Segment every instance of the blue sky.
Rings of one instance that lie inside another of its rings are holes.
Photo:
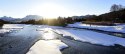
[[[97,15],[109,12],[111,5],[116,4],[120,4],[124,6],[125,6],[125,0],[0,0],[0,17],[3,16],[9,16],[17,18],[24,17],[27,15],[39,15],[47,17],[52,17],[65,16],[80,15],[94,14],[98,14]],[[46,7],[47,6],[49,7]]]

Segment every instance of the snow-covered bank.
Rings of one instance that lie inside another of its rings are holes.
[[[56,29],[55,31],[60,34],[63,34],[63,36],[69,36],[73,37],[77,40],[79,40],[85,42],[89,42],[95,44],[99,44],[103,45],[108,46],[112,45],[117,44],[124,46],[125,46],[125,41],[124,43],[125,39],[123,38],[121,38],[109,35],[95,32],[86,30],[81,30],[67,29],[69,30],[65,29],[67,30],[61,29]]]
[[[51,40],[47,41],[43,40],[40,40],[34,44],[30,49],[28,53],[27,51],[27,54],[63,54],[59,51],[62,49],[68,47],[67,45],[63,43],[59,40]]]
[[[17,31],[21,29],[23,29],[24,25],[25,24],[4,24],[2,28],[1,30],[0,28],[0,33],[4,33],[9,32]]]
[[[0,29],[0,33],[3,33],[10,32],[10,30],[4,29]]]
[[[11,27],[11,29],[16,28],[14,29],[18,28],[16,29],[22,29],[23,28],[25,24],[4,24],[2,28],[6,29],[10,29]]]
[[[121,25],[113,26],[106,26],[96,25],[84,24],[80,23],[82,22],[78,22],[73,24],[68,24],[67,28],[68,27],[72,27],[81,28],[85,28],[96,29],[105,31],[118,32],[125,33],[125,25]]]

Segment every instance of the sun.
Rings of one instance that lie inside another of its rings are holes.
[[[36,6],[34,10],[33,10],[35,14],[43,16],[45,18],[56,18],[60,16],[64,17],[67,16],[71,16],[72,15],[71,11],[70,11],[62,6],[60,5],[55,4],[51,3],[43,3],[45,4],[40,4]]]

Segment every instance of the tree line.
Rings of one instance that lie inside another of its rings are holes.
[[[36,20],[38,21],[34,20],[24,21],[20,22],[20,24],[36,24],[45,25],[58,26],[67,26],[65,25],[70,24],[76,22],[80,22],[86,19],[82,18],[78,19],[77,18],[67,17],[68,18],[64,17],[57,17],[59,18],[51,19],[46,19]]]
[[[6,21],[0,19],[0,29],[3,25],[4,24],[10,23]]]

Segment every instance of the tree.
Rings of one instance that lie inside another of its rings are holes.
[[[125,8],[121,5],[117,5],[115,4],[111,6],[110,11],[112,12],[122,10]]]

